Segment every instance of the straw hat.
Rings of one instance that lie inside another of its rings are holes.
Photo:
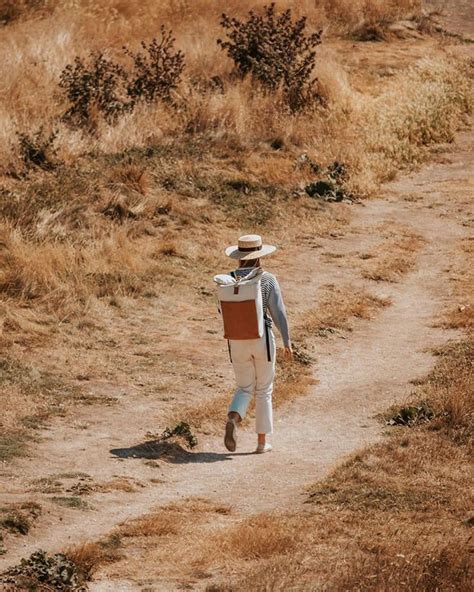
[[[260,258],[269,254],[275,251],[277,247],[270,245],[264,245],[261,236],[257,235],[243,235],[238,240],[238,245],[231,246],[225,249],[225,254],[233,259],[244,260],[248,260]]]

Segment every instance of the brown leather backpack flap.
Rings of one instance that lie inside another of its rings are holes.
[[[259,333],[257,312],[255,300],[247,300],[238,302],[221,301],[221,308],[224,325],[224,336],[226,339],[237,340],[256,339],[260,337]]]

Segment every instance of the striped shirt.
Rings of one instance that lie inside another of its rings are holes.
[[[266,271],[262,273],[261,286],[264,316],[266,325],[271,329],[274,321],[282,337],[285,347],[290,345],[290,339],[288,321],[279,283],[274,275]],[[242,277],[247,275],[253,268],[238,268],[232,273],[236,276]]]

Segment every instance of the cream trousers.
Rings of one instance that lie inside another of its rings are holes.
[[[272,396],[275,367],[275,339],[272,331],[268,329],[269,344],[271,361],[268,361],[267,346],[265,333],[260,339],[244,340],[229,340],[229,346],[237,387],[228,411],[238,413],[242,419],[245,417],[249,403],[255,392],[256,398],[256,432],[268,434],[273,432]]]

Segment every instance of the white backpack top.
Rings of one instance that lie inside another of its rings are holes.
[[[224,338],[234,340],[257,339],[264,335],[264,319],[261,286],[262,268],[256,268],[247,275],[240,278],[225,274],[215,275],[214,280],[217,285],[217,295],[219,302],[219,309],[222,315],[224,324]]]

